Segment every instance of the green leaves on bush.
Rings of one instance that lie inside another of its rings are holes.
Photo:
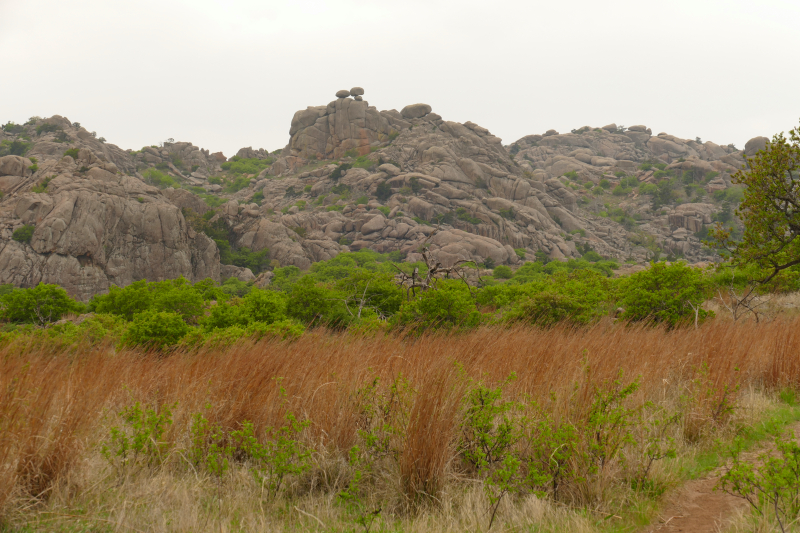
[[[14,231],[12,235],[12,239],[18,242],[25,243],[29,243],[36,228],[32,225],[24,225]]]
[[[170,187],[175,187],[178,183],[176,179],[156,169],[149,169],[143,173],[145,181],[161,189],[164,189]]]
[[[710,279],[699,269],[690,267],[681,261],[670,265],[660,262],[651,264],[650,268],[620,280],[621,297],[618,304],[625,309],[623,318],[633,321],[650,321],[675,326],[693,321],[697,317],[698,321],[703,321],[714,313],[700,308],[711,287]]]
[[[387,200],[392,196],[393,192],[391,186],[386,182],[382,182],[377,185],[376,195],[377,199],[383,202]]]
[[[0,157],[7,155],[13,155],[24,156],[29,151],[32,146],[32,143],[19,140],[9,141],[11,140],[4,140],[0,142]]]
[[[175,346],[189,332],[190,328],[178,313],[150,309],[136,314],[122,338],[122,344],[130,346],[139,346],[161,350]]]
[[[60,320],[66,313],[80,313],[84,311],[84,305],[70,298],[65,290],[57,285],[39,283],[36,287],[24,289],[15,289],[0,295],[0,320],[15,323],[26,323],[41,326]]]
[[[263,170],[271,165],[275,161],[271,158],[263,159],[252,158],[254,159],[240,159],[234,156],[231,161],[225,162],[221,164],[222,169],[228,171],[231,175],[252,174],[258,175]]]
[[[426,330],[463,328],[475,327],[481,322],[482,316],[478,310],[469,288],[462,281],[450,280],[445,280],[440,282],[435,290],[428,290],[421,293],[417,298],[404,302],[392,320],[394,324],[419,332]]]

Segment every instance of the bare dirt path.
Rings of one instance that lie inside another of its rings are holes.
[[[748,503],[741,499],[722,492],[713,490],[719,479],[724,473],[724,468],[718,468],[703,478],[688,482],[675,492],[669,499],[667,505],[659,514],[659,521],[642,529],[641,533],[669,532],[718,533],[724,530],[739,509],[748,508]],[[764,451],[766,447],[742,455],[743,459],[754,461],[758,454]],[[800,422],[789,425],[786,429],[800,434]]]

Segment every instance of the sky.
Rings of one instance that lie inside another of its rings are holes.
[[[293,113],[332,101],[337,90],[363,86],[365,99],[382,111],[425,102],[446,120],[476,122],[509,144],[522,136],[554,129],[562,133],[584,126],[643,124],[658,132],[743,147],[748,139],[796,128],[800,114],[800,70],[796,40],[800,19],[800,1],[674,0],[667,2],[616,0],[503,1],[441,0],[296,0],[289,2],[261,0],[0,0],[0,122],[23,122],[32,116],[63,115],[123,148],[137,149],[171,138],[232,156],[240,147],[275,149],[285,147]]]

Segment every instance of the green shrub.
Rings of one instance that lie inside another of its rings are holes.
[[[213,184],[221,185],[223,182],[222,178],[218,176],[213,176],[208,178],[208,183]]]
[[[699,308],[706,298],[711,287],[709,278],[699,269],[691,267],[680,261],[669,265],[660,262],[651,264],[649,269],[634,274],[620,281],[621,297],[618,304],[626,310],[622,317],[632,321],[646,321],[663,323],[671,327],[694,321],[696,309],[698,321],[702,321],[714,313]]]
[[[36,228],[32,225],[24,225],[14,231],[12,235],[12,239],[18,242],[25,243],[29,243]]]
[[[364,205],[368,203],[369,202],[369,198],[366,196],[361,196],[355,201],[356,205],[364,204]]]
[[[56,176],[48,176],[41,182],[35,186],[31,187],[31,191],[37,193],[45,193],[50,182]]]
[[[513,272],[509,266],[504,265],[500,265],[495,267],[493,271],[493,277],[497,279],[509,279],[513,276]]]
[[[148,183],[162,189],[175,186],[177,182],[174,178],[155,169],[149,169],[143,173],[143,176]]]
[[[41,135],[45,133],[50,133],[58,131],[62,129],[60,126],[54,124],[44,123],[36,126],[36,131],[37,135]]]
[[[376,195],[377,199],[383,202],[387,200],[392,196],[393,192],[391,186],[386,182],[382,182],[377,186]]]
[[[33,143],[17,140],[11,141],[7,140],[3,140],[0,144],[0,157],[7,155],[13,155],[24,156],[30,149]]]
[[[455,210],[456,217],[460,220],[476,225],[483,223],[483,221],[477,217],[473,217],[467,209],[463,207],[460,207]]]
[[[409,185],[413,193],[417,193],[421,191],[422,187],[422,186],[418,177],[414,176],[409,179]]]
[[[578,176],[577,171],[572,170],[574,171],[569,171],[564,173],[563,176],[573,181],[578,179]]]
[[[610,181],[604,178],[600,180],[599,185],[602,189],[607,189],[611,187],[611,185]]]
[[[136,314],[121,339],[122,345],[133,346],[139,346],[162,350],[177,345],[182,338],[189,332],[190,328],[179,314],[166,311],[147,310]]]
[[[415,298],[402,304],[398,312],[391,320],[394,325],[421,332],[426,330],[462,328],[468,328],[476,326],[481,322],[482,316],[477,309],[470,291],[461,281],[447,280],[439,283],[436,289],[423,292]]]
[[[646,194],[650,195],[654,194],[658,192],[658,188],[655,184],[649,183],[642,183],[639,188],[640,194]]]
[[[377,162],[370,159],[367,155],[358,157],[353,163],[352,166],[354,168],[363,168],[365,169],[373,167],[377,165]]]
[[[287,312],[288,316],[308,325],[327,325],[331,327],[339,327],[347,324],[351,317],[342,300],[335,298],[335,294],[327,288],[316,283],[312,277],[303,277],[292,286],[287,306]]]
[[[253,289],[243,298],[227,302],[219,303],[211,308],[209,315],[203,321],[203,326],[206,330],[221,329],[237,325],[246,327],[256,322],[270,324],[287,319],[287,304],[288,298],[286,294],[281,292]]]
[[[589,250],[582,256],[582,260],[583,259],[590,262],[597,262],[602,260],[603,258],[597,252],[593,250]]]
[[[632,190],[631,188],[625,187],[621,185],[617,185],[612,191],[612,194],[616,196],[621,196],[629,194]]]
[[[234,157],[232,160],[221,164],[221,168],[233,175],[252,174],[258,175],[263,170],[271,165],[275,161],[271,158],[263,159],[263,160],[255,158],[251,159],[238,159]]]
[[[526,249],[524,248],[516,248],[514,249],[515,253],[520,260],[525,259],[526,255]]]
[[[39,283],[36,287],[24,289],[15,289],[0,296],[0,320],[15,323],[28,323],[42,326],[46,324],[60,320],[63,315],[69,313],[81,313],[85,309],[84,305],[70,298],[64,289],[54,284]]]
[[[351,164],[343,163],[339,165],[333,171],[329,177],[331,180],[336,181],[342,177],[352,166]]]
[[[63,155],[71,157],[75,160],[77,160],[79,152],[79,148],[73,148],[66,150]]]
[[[20,133],[24,130],[24,126],[15,124],[10,121],[2,126],[3,131],[12,134],[16,134]]]
[[[202,293],[184,278],[180,277],[176,279],[157,282],[137,281],[123,288],[112,285],[108,294],[95,296],[90,303],[90,309],[98,313],[104,313],[121,316],[131,321],[136,314],[148,311],[168,311],[177,313],[184,320],[193,322],[204,313],[204,301]]]
[[[509,208],[505,209],[501,209],[499,210],[499,214],[504,218],[509,220],[513,220],[514,218],[514,213],[513,208]]]
[[[234,193],[239,191],[249,186],[250,184],[250,178],[245,175],[237,175],[233,180],[228,182],[224,187],[223,190],[228,193]]]
[[[387,217],[388,217],[391,211],[391,209],[387,206],[379,206],[377,209]]]

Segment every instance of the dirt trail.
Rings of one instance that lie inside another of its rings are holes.
[[[640,533],[669,532],[716,533],[724,531],[737,510],[746,508],[749,504],[745,501],[720,491],[713,490],[719,479],[724,473],[724,468],[718,468],[703,478],[691,481],[682,486],[668,501],[667,505],[659,514],[659,521],[642,529]],[[754,461],[758,454],[767,448],[762,448],[742,455],[745,460]],[[800,434],[800,422],[788,425],[787,430],[792,430],[796,434]]]

